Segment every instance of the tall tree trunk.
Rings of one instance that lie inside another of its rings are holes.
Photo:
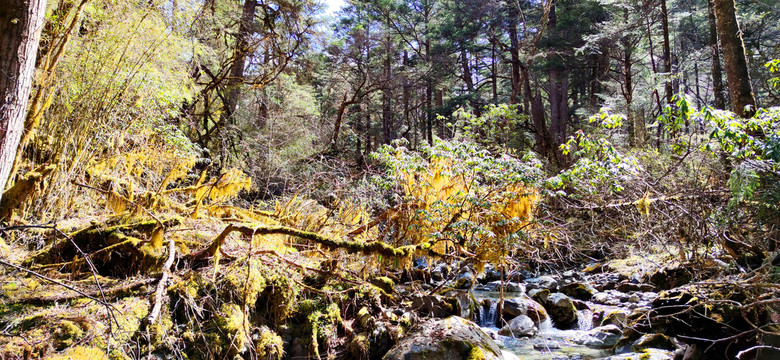
[[[661,0],[662,30],[663,28],[663,51],[664,71],[671,76],[672,69],[669,29],[669,20],[667,6],[667,0]],[[671,103],[673,91],[672,83],[671,79],[667,79],[665,83],[665,99],[667,104]],[[656,146],[660,149],[663,135],[663,124],[659,122],[657,129],[657,141]]]
[[[512,88],[512,93],[510,97],[510,104],[515,104],[520,93],[521,86],[521,78],[520,74],[521,70],[521,65],[519,55],[519,43],[517,31],[517,18],[516,11],[511,11],[509,17],[508,31],[510,39],[511,72]],[[527,98],[532,96],[532,94],[526,94]]]
[[[720,65],[720,47],[718,44],[718,29],[715,18],[715,6],[713,0],[707,0],[707,11],[709,16],[710,26],[710,48],[712,48],[712,90],[715,94],[715,108],[722,109],[726,108],[726,97],[723,91],[723,70]]]
[[[13,166],[17,149],[23,130],[25,116],[34,74],[36,58],[46,5],[46,0],[0,0],[0,199]]]
[[[382,99],[383,114],[382,118],[383,142],[387,144],[394,140],[396,136],[392,110],[392,94],[390,82],[391,77],[392,44],[389,35],[385,40],[384,78],[384,83],[382,91],[383,94]]]
[[[251,51],[249,41],[252,35],[254,26],[254,18],[257,4],[257,0],[245,0],[240,21],[238,34],[233,56],[233,62],[230,71],[230,76],[228,80],[228,90],[224,112],[224,117],[227,119],[226,124],[234,124],[235,120],[234,115],[237,108],[238,100],[240,92],[240,86],[243,82],[244,78],[245,66],[247,54]]]
[[[708,0],[709,30],[712,61],[711,68],[711,72],[713,84],[714,100],[714,106],[719,109],[724,109],[726,105],[726,101],[725,96],[722,78],[722,69],[720,61],[720,50],[718,40],[716,20],[714,5],[714,0]]]
[[[750,118],[756,113],[756,102],[751,83],[742,35],[736,16],[736,10],[734,0],[714,0],[717,27],[725,65],[726,74],[733,111],[743,118]],[[750,109],[746,110],[749,105]]]

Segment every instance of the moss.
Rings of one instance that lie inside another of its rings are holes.
[[[284,352],[283,347],[284,346],[282,338],[276,333],[264,326],[260,330],[260,332],[257,338],[254,342],[257,358],[265,360],[278,360],[282,358]]]
[[[259,296],[265,289],[267,285],[265,277],[269,270],[265,268],[259,260],[255,259],[251,259],[248,261],[237,261],[224,269],[222,278],[218,282],[217,288],[228,290],[227,297],[223,300],[247,306],[254,306]]]
[[[323,311],[316,311],[308,315],[307,319],[310,326],[311,343],[312,351],[316,357],[320,357],[319,344],[322,343],[327,344],[328,340],[336,336],[338,327],[343,321],[340,315],[340,310],[336,303],[331,303]]]
[[[373,320],[371,316],[367,307],[361,307],[357,314],[357,318],[358,322],[362,328],[367,329],[369,329],[372,321]]]
[[[361,333],[351,340],[348,346],[348,350],[354,359],[362,360],[369,359],[370,355],[370,342],[368,338],[365,334]]]
[[[387,295],[392,294],[394,290],[395,285],[392,279],[383,276],[381,277],[376,277],[370,280],[372,284],[380,289]]]
[[[77,324],[69,320],[62,320],[57,324],[56,328],[52,334],[54,348],[59,351],[63,350],[66,348],[74,345],[78,339],[84,335],[83,329]]]
[[[480,347],[478,346],[473,346],[467,358],[469,360],[483,360],[486,358],[484,353]]]
[[[93,347],[78,346],[69,349],[62,354],[56,355],[48,359],[51,360],[83,360],[81,359],[99,360],[108,359],[108,357],[103,350]]]
[[[232,356],[246,351],[246,347],[249,336],[249,320],[243,310],[237,305],[232,303],[222,304],[221,310],[221,314],[214,319],[220,333],[227,341],[220,341],[223,345],[223,352]]]

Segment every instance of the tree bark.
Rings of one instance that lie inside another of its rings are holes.
[[[0,0],[0,194],[4,189],[11,171],[22,132],[34,74],[37,51],[39,44],[46,4],[46,0]]]
[[[712,62],[711,67],[711,74],[713,82],[714,102],[714,106],[719,109],[724,109],[726,105],[725,93],[724,92],[722,76],[722,69],[720,61],[720,50],[718,40],[716,20],[714,5],[714,0],[708,0],[709,33],[710,38]]]
[[[751,83],[742,35],[736,16],[736,9],[734,0],[714,0],[717,28],[724,59],[726,74],[733,111],[743,118],[750,118],[756,113],[756,102]]]
[[[233,61],[230,71],[230,76],[228,80],[228,93],[226,98],[227,102],[224,108],[224,115],[227,119],[226,123],[234,124],[234,114],[237,108],[238,100],[240,92],[240,86],[243,82],[245,69],[246,56],[250,51],[250,47],[249,40],[253,32],[254,18],[257,4],[257,0],[246,0],[244,4],[240,21],[236,45],[234,50]]]

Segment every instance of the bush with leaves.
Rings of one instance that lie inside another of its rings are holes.
[[[372,156],[385,167],[387,176],[376,179],[387,189],[394,192],[396,205],[388,211],[386,234],[396,245],[430,243],[432,251],[449,255],[467,255],[478,267],[485,262],[499,260],[504,261],[505,252],[531,240],[527,233],[539,196],[537,188],[542,178],[541,163],[530,154],[518,158],[507,154],[495,155],[467,140],[438,141],[433,146],[425,146],[418,152],[409,150],[403,141],[381,148]]]

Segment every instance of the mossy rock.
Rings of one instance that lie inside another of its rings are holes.
[[[363,332],[355,337],[351,340],[348,346],[348,350],[354,359],[359,360],[368,360],[371,354],[370,349],[371,351],[369,338]]]
[[[452,360],[461,359],[498,360],[503,359],[502,354],[497,344],[475,323],[459,317],[453,316],[446,319],[427,322],[419,332],[412,334],[400,341],[384,356],[384,360],[416,360],[420,359],[437,360],[443,359]]]
[[[383,277],[377,277],[370,279],[370,283],[382,290],[387,296],[393,293],[395,284],[391,278],[382,276]]]
[[[571,283],[561,287],[560,292],[575,299],[585,301],[589,301],[597,291],[593,288],[581,283]]]
[[[631,347],[632,351],[639,352],[645,349],[652,348],[674,351],[678,348],[670,338],[665,335],[660,333],[654,334],[645,334],[635,341]]]
[[[282,338],[278,334],[264,326],[259,329],[259,330],[255,340],[254,339],[255,352],[257,356],[257,359],[264,360],[281,360],[284,354],[284,346]]]

